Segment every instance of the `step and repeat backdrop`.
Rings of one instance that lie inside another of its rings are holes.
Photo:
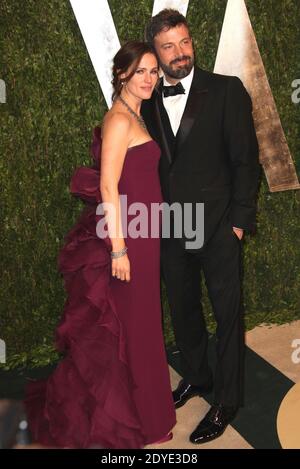
[[[167,7],[177,8],[187,17],[193,34],[197,63],[200,67],[217,73],[239,76],[252,97],[254,118],[259,142],[263,174],[258,203],[258,229],[256,235],[246,240],[244,245],[246,322],[248,329],[262,322],[284,323],[300,316],[299,284],[300,280],[300,251],[299,247],[300,217],[299,177],[300,171],[300,93],[299,38],[300,8],[298,0],[189,0],[121,0],[54,0],[34,1],[2,0],[0,6],[0,157],[1,211],[0,362],[9,368],[25,365],[40,366],[53,362],[57,357],[52,347],[53,330],[60,316],[64,301],[63,284],[57,272],[56,257],[65,235],[77,217],[83,205],[69,195],[69,181],[75,167],[90,163],[89,147],[93,128],[98,125],[111,102],[111,60],[121,44],[130,39],[143,39],[145,25],[150,16]],[[166,344],[173,342],[167,314],[166,317]],[[214,325],[209,304],[206,298],[207,321],[213,330]]]

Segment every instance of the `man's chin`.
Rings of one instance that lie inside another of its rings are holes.
[[[172,77],[174,78],[178,78],[180,79],[185,77],[190,73],[191,69],[189,66],[189,68],[182,66],[180,66],[175,69],[177,70],[172,70]]]
[[[175,79],[181,79],[187,76],[191,71],[194,65],[189,62],[188,63],[178,64],[175,65],[171,67],[166,68],[165,73],[166,73],[171,77]]]

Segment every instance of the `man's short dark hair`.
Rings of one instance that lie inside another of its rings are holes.
[[[177,26],[181,25],[185,25],[189,30],[186,18],[179,11],[172,9],[163,9],[156,15],[152,17],[152,18],[146,27],[145,34],[145,40],[154,46],[154,39],[156,35],[163,31],[166,31]]]

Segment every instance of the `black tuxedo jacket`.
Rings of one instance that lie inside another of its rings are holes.
[[[204,230],[204,244],[211,238],[222,220],[227,217],[232,225],[250,231],[254,231],[256,214],[256,197],[259,177],[258,146],[253,121],[251,100],[241,81],[236,77],[224,76],[208,72],[195,67],[194,75],[186,105],[176,138],[172,131],[167,113],[162,102],[162,80],[150,99],[143,102],[142,113],[150,134],[160,145],[162,152],[160,164],[160,174],[162,190],[165,201],[169,203],[179,202],[179,204],[204,202],[205,223]]]

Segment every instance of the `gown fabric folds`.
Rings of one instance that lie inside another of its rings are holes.
[[[78,221],[65,238],[65,244],[58,257],[59,270],[63,275],[67,297],[62,317],[55,333],[55,345],[64,356],[53,373],[45,380],[28,382],[25,403],[30,430],[34,439],[45,445],[55,447],[82,448],[98,447],[109,448],[141,448],[162,438],[171,430],[175,423],[175,413],[171,392],[169,374],[163,339],[160,294],[160,238],[126,237],[131,271],[131,282],[123,282],[111,276],[110,238],[101,239],[97,236],[96,227],[102,216],[95,214],[101,199],[99,188],[99,158],[101,147],[101,129],[96,127],[91,150],[94,161],[94,166],[77,168],[71,180],[71,193],[85,201],[85,207]],[[126,196],[127,206],[140,201],[150,210],[151,203],[162,203],[158,172],[160,150],[156,143],[152,140],[128,149],[119,183],[119,194]],[[134,222],[134,215],[128,215],[128,223]]]

